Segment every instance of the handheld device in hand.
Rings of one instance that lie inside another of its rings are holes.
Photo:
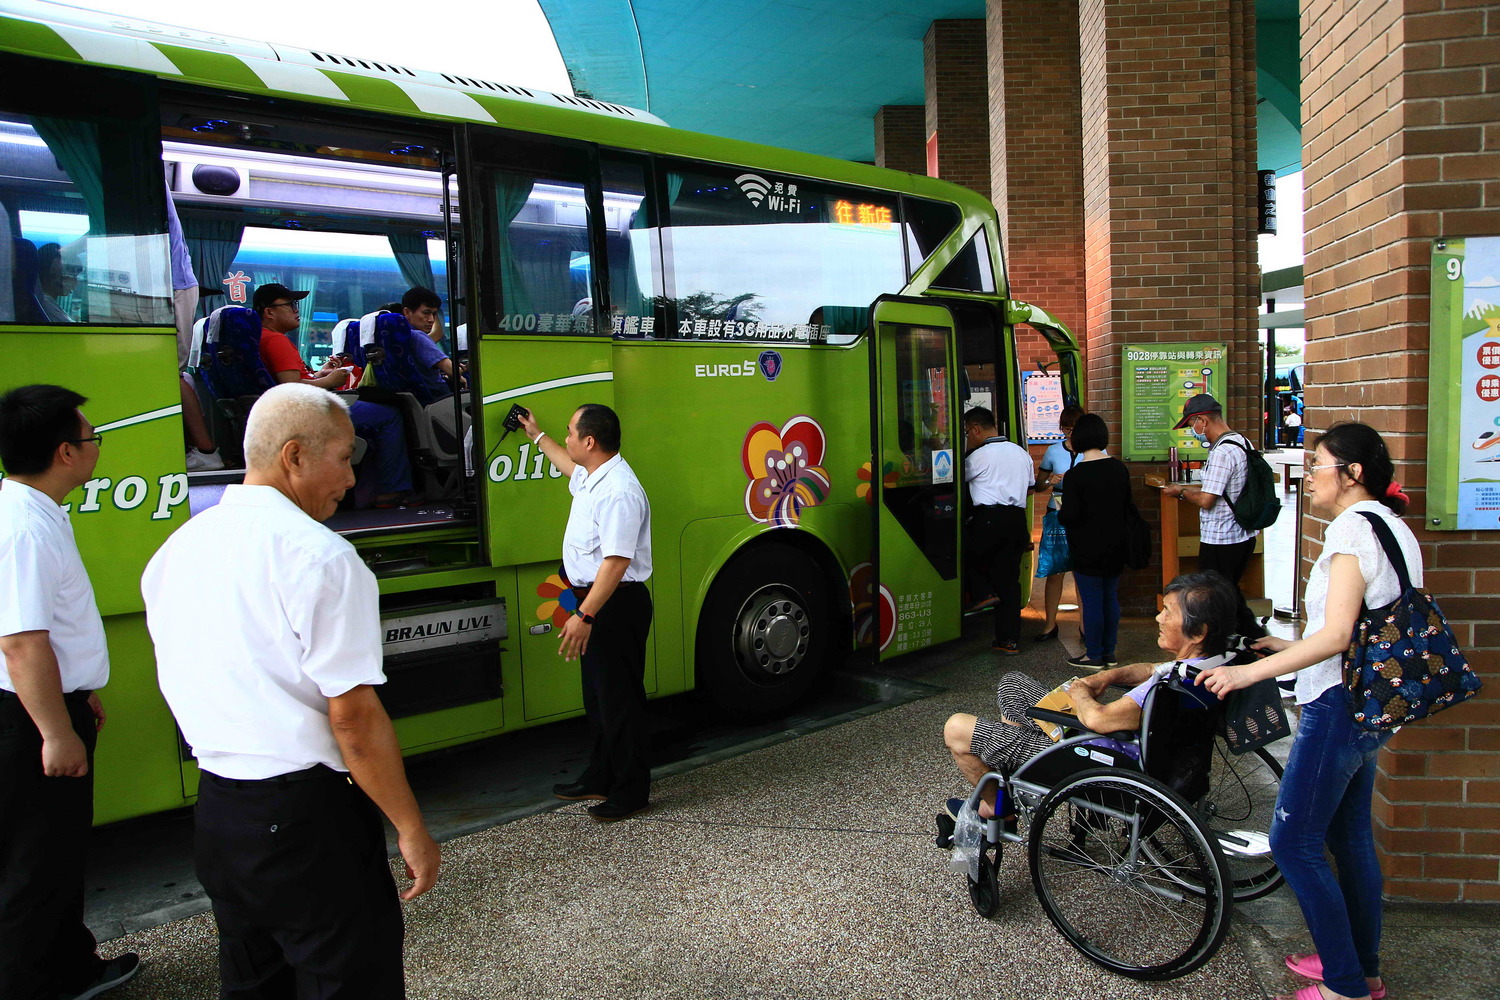
[[[520,426],[520,419],[521,417],[530,415],[529,410],[519,404],[513,404],[503,421],[502,425],[507,432],[518,430]]]

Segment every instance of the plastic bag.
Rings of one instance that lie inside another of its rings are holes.
[[[950,858],[950,866],[955,873],[965,874],[972,882],[979,882],[979,865],[985,821],[979,817],[974,806],[966,800],[955,821]]]
[[[1042,534],[1037,556],[1035,577],[1042,578],[1070,571],[1072,567],[1066,532],[1059,520],[1057,510],[1049,510],[1044,514]]]

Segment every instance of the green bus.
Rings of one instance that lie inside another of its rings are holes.
[[[962,408],[987,403],[1012,438],[1026,439],[1013,328],[1029,322],[1054,346],[1067,397],[1078,398],[1078,348],[1070,332],[1041,308],[1008,299],[995,209],[974,192],[933,179],[672,129],[645,112],[574,96],[18,0],[0,0],[0,387],[54,381],[83,393],[105,443],[95,478],[75,496],[70,516],[105,619],[113,672],[105,697],[111,720],[98,761],[98,822],[180,807],[194,800],[198,774],[157,688],[138,584],[145,562],[173,529],[213,502],[238,471],[186,472],[183,377],[227,456],[235,454],[244,399],[217,398],[177,364],[170,257],[177,239],[188,249],[208,329],[228,328],[257,284],[274,281],[309,293],[294,340],[313,364],[345,347],[346,325],[421,283],[442,295],[448,349],[467,366],[467,386],[447,402],[406,406],[408,443],[424,501],[398,510],[342,510],[327,523],[355,544],[380,581],[388,683],[382,691],[406,753],[433,750],[580,713],[579,672],[555,651],[573,597],[557,574],[569,498],[557,470],[503,422],[517,402],[557,432],[581,402],[606,402],[621,414],[624,449],[653,503],[655,607],[646,688],[657,696],[698,688],[729,709],[770,712],[798,699],[828,663],[859,647],[882,659],[953,639],[961,632]],[[216,581],[235,569],[203,551],[200,632],[205,670],[214,662]],[[216,364],[241,363],[218,334],[200,346]]]

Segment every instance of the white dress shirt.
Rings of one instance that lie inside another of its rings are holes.
[[[580,588],[592,585],[606,556],[624,556],[630,560],[622,582],[645,582],[652,573],[649,501],[637,477],[623,457],[616,454],[590,474],[582,465],[576,466],[569,485],[573,500],[563,542],[563,564],[569,581]]]
[[[228,779],[262,779],[322,764],[347,772],[329,723],[327,701],[360,685],[384,683],[377,582],[350,543],[303,512],[278,490],[267,486],[230,485],[219,504],[195,516],[173,534],[150,561],[142,578],[148,628],[155,644],[159,685],[201,768]]]
[[[969,485],[972,503],[977,506],[1024,506],[1033,480],[1033,466],[1028,452],[1020,446],[1001,437],[992,437],[965,457],[965,478]]]
[[[109,678],[109,662],[104,630],[90,581],[79,554],[68,515],[47,494],[12,479],[0,480],[0,636],[32,631],[47,631],[60,669],[63,692],[90,691],[104,687]],[[0,690],[15,691],[3,653],[0,653]]]

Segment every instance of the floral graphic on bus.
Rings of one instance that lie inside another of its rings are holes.
[[[826,444],[822,427],[809,416],[800,415],[790,419],[780,430],[768,422],[758,422],[748,429],[742,448],[743,468],[750,480],[745,493],[745,507],[749,516],[774,528],[793,528],[798,525],[802,509],[821,504],[831,491],[831,480],[822,466]]]
[[[536,615],[539,620],[546,620],[550,618],[554,627],[561,628],[578,607],[578,599],[566,581],[557,573],[548,576],[536,589],[537,595],[547,600],[537,608]]]
[[[850,573],[849,593],[853,622],[853,631],[856,644],[861,648],[873,645],[876,638],[877,619],[876,606],[876,583],[873,564],[868,561],[854,566]]]
[[[867,504],[874,505],[874,493],[872,479],[872,462],[867,461],[857,470],[856,475],[859,481],[855,489],[856,497],[864,499]],[[887,489],[896,487],[900,481],[900,473],[896,470],[893,462],[886,462],[883,467],[882,486]]]
[[[879,648],[882,652],[890,645],[898,630],[899,612],[896,600],[887,587],[881,584],[878,588],[878,624]]]

